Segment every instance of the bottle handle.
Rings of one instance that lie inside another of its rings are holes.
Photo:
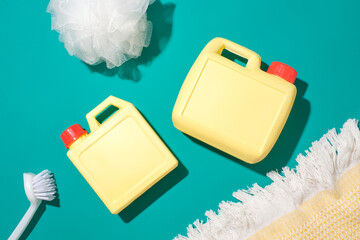
[[[96,117],[98,115],[108,107],[112,105],[120,109],[117,111],[119,111],[129,105],[130,103],[120,99],[113,96],[110,96],[106,99],[91,111],[86,115],[86,118],[88,122],[90,129],[92,132],[97,130],[101,125],[97,120]]]
[[[248,61],[246,65],[246,68],[252,70],[261,68],[260,67],[261,63],[261,59],[259,55],[251,50],[244,47],[226,39],[222,38],[215,38],[208,43],[206,47],[207,51],[213,53],[219,54],[221,56],[222,50],[226,49],[231,52],[240,56],[247,59]]]

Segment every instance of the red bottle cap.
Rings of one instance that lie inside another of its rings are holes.
[[[79,124],[75,124],[65,130],[60,136],[65,145],[66,148],[68,149],[71,145],[73,143],[77,140],[82,136],[86,134],[88,134],[88,132],[82,128]]]
[[[267,73],[269,73],[277,76],[282,78],[287,81],[293,84],[295,82],[297,74],[296,70],[289,66],[283,63],[279,62],[272,62],[267,71]]]

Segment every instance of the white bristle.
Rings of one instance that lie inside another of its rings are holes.
[[[55,180],[52,173],[48,170],[44,170],[38,174],[34,177],[32,181],[33,191],[35,195],[36,198],[39,199],[48,201],[52,201],[55,197],[57,189],[55,184]]]

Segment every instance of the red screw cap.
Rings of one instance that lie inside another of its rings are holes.
[[[60,136],[65,145],[66,148],[68,149],[71,145],[73,143],[77,140],[82,136],[86,134],[88,134],[88,132],[82,128],[79,124],[75,124],[65,130]]]
[[[287,81],[293,84],[295,84],[294,83],[296,79],[297,73],[295,69],[283,63],[279,62],[272,62],[267,71],[267,73],[269,73],[277,76],[282,78]]]

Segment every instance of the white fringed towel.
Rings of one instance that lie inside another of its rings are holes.
[[[340,133],[333,129],[323,136],[319,141],[315,141],[305,155],[300,154],[296,160],[298,164],[294,170],[284,166],[281,174],[274,171],[266,175],[274,182],[264,188],[255,184],[250,189],[237,191],[233,195],[240,202],[222,202],[219,206],[218,215],[213,210],[205,213],[208,219],[206,223],[198,220],[188,227],[188,236],[179,236],[174,239],[181,240],[240,240],[253,236],[254,239],[277,239],[279,235],[283,239],[310,239],[319,238],[324,234],[333,239],[343,236],[347,239],[358,239],[360,218],[360,179],[360,134],[357,120],[349,119],[344,125]],[[343,189],[353,189],[352,192],[345,193],[337,184],[340,177],[347,179],[342,181]],[[312,221],[316,223],[321,219],[330,224],[327,229],[326,224],[308,224]],[[333,203],[321,209],[321,199],[326,199],[325,203]],[[334,216],[320,215],[327,211],[332,213],[337,212]],[[319,204],[321,211],[316,212],[312,207]],[[290,222],[294,225],[292,231],[288,229]],[[348,170],[352,170],[350,177],[345,174]],[[295,211],[300,205],[302,210]],[[345,209],[333,207],[338,205]],[[296,219],[301,219],[297,225]],[[312,200],[312,204],[307,204]],[[292,217],[288,217],[291,212]],[[348,205],[344,205],[347,201]]]

